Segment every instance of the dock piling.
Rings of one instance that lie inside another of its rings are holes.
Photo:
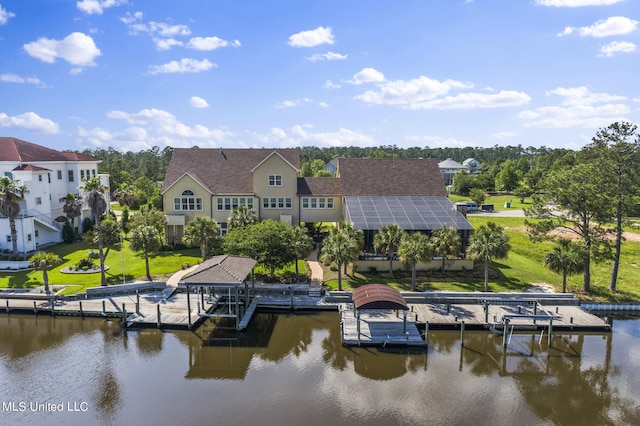
[[[464,347],[464,342],[465,324],[465,320],[461,321],[461,346]]]

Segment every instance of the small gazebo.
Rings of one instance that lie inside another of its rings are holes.
[[[245,309],[248,305],[249,301],[249,296],[247,279],[257,262],[254,258],[245,257],[222,255],[218,255],[211,258],[205,261],[194,271],[182,279],[179,283],[179,287],[186,288],[187,294],[187,301],[189,317],[188,324],[191,329],[190,288],[198,288],[202,299],[204,296],[204,288],[215,291],[215,289],[226,290],[230,301],[232,300],[232,295],[235,300],[235,312],[233,315],[236,319],[237,326],[241,315],[241,307]],[[243,304],[239,304],[239,290],[241,286],[245,287],[244,295],[245,299]]]

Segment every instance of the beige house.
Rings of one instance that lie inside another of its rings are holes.
[[[203,215],[215,219],[221,226],[222,232],[226,233],[229,214],[240,205],[253,208],[261,219],[272,219],[295,225],[305,222],[352,222],[356,229],[364,230],[366,251],[373,253],[373,237],[380,227],[396,222],[403,230],[426,232],[446,226],[457,228],[465,244],[472,229],[471,225],[449,200],[437,162],[432,159],[365,159],[337,158],[336,177],[311,178],[299,177],[300,161],[299,149],[174,149],[162,189],[168,243],[179,243],[184,233],[184,226],[196,216]]]

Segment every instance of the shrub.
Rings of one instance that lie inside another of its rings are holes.
[[[83,233],[93,230],[94,226],[94,223],[92,219],[88,217],[86,217],[82,222],[82,229]]]
[[[82,259],[75,265],[75,270],[83,270],[85,271],[89,269],[93,269],[95,266],[94,260],[89,257],[86,257]]]
[[[186,262],[182,264],[182,268],[183,270],[187,269],[191,267],[191,264],[187,262]]]
[[[74,242],[76,237],[75,232],[71,224],[67,221],[64,225],[62,229],[62,238],[65,243],[72,243]]]
[[[378,271],[377,267],[373,266],[370,266],[368,269],[369,273],[373,275],[377,275]]]

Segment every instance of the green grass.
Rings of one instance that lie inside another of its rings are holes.
[[[84,274],[63,274],[60,270],[75,264],[81,259],[87,256],[91,249],[86,243],[59,244],[47,249],[61,257],[64,262],[49,271],[49,286],[64,285],[70,285],[63,294],[71,294],[81,292],[86,288],[100,285],[100,273]],[[105,265],[109,267],[106,276],[108,283],[113,284],[123,283],[123,265],[124,267],[124,279],[128,282],[139,280],[146,280],[146,275],[144,255],[130,250],[126,240],[123,249],[119,247],[111,249],[105,261]],[[153,255],[149,259],[152,278],[163,281],[177,271],[181,270],[183,265],[195,265],[201,261],[199,249],[189,249],[184,251],[172,252],[164,252]],[[42,286],[42,271],[34,270],[29,271],[3,272],[0,276],[0,288],[29,288]],[[96,259],[96,265],[100,262]]]
[[[100,285],[100,273],[82,274],[67,274],[60,272],[62,268],[69,267],[88,255],[93,248],[82,242],[71,244],[59,244],[47,249],[61,257],[64,262],[49,271],[49,285],[53,287],[65,285],[69,287],[64,290],[63,294],[73,294],[84,291],[87,287],[95,287]],[[124,240],[124,249],[117,247],[110,250],[105,262],[109,269],[106,273],[106,277],[109,284],[119,284],[123,282],[123,265],[124,267],[124,281],[131,282],[138,280],[146,280],[145,260],[143,254],[135,252],[129,249],[128,241]],[[185,266],[190,266],[200,263],[200,250],[196,248],[173,252],[163,252],[150,256],[150,269],[153,280],[164,281]],[[30,288],[43,286],[42,270],[3,272],[0,276],[0,288]],[[287,267],[276,271],[276,276],[292,280],[295,276],[295,263]],[[298,261],[299,275],[303,277],[306,273],[305,261]],[[257,276],[268,276],[269,272],[265,268],[258,266],[255,270]],[[96,266],[99,261],[95,259]]]
[[[520,199],[511,194],[512,195],[495,195],[489,196],[485,198],[484,204],[494,204],[494,210],[498,211],[514,209],[522,209],[527,208],[531,206],[531,198],[525,198],[524,203],[520,202]],[[466,196],[462,196],[454,194],[450,194],[448,197],[452,203],[463,201],[471,201],[470,197]],[[511,208],[509,209],[505,208],[504,206],[506,202],[511,202]]]
[[[552,285],[557,291],[561,290],[562,276],[554,273],[543,266],[544,255],[552,250],[554,244],[550,242],[534,243],[528,239],[523,218],[503,217],[470,216],[469,220],[475,228],[489,221],[493,221],[503,226],[510,239],[511,250],[507,259],[500,259],[492,264],[489,288],[491,292],[512,291],[524,291],[534,284],[543,283]],[[612,265],[611,261],[592,264],[591,277],[591,294],[587,295],[582,292],[583,285],[582,274],[569,277],[567,288],[583,299],[618,301],[640,300],[640,241],[623,241],[622,252],[616,293],[611,293],[608,289]],[[420,273],[417,278],[418,291],[482,291],[484,287],[484,279],[482,273],[482,265],[478,264],[472,273],[468,272],[465,277],[449,271],[444,278],[439,272]],[[386,262],[376,275],[358,272],[354,275],[343,276],[342,287],[347,290],[371,283],[383,283],[403,291],[409,291],[411,287],[410,272],[403,272],[398,276],[393,277],[389,275]],[[337,290],[337,272],[325,268],[325,285]]]

